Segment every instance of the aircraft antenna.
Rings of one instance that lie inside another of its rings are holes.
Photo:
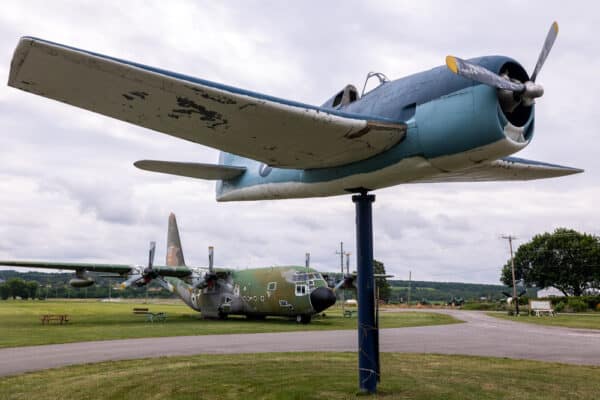
[[[306,269],[309,269],[310,267],[310,254],[308,251],[305,255],[305,265]]]

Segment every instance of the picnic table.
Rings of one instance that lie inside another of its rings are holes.
[[[165,322],[167,318],[167,314],[163,312],[154,313],[152,312],[147,308],[134,308],[133,311],[134,314],[141,314],[146,316],[146,322]]]
[[[42,325],[46,324],[50,324],[50,322],[55,321],[61,325],[70,321],[70,316],[66,314],[45,314],[40,317],[40,318]]]

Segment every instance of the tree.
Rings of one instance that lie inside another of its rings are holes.
[[[1,285],[0,283],[0,299],[5,300],[7,300],[10,296],[10,290],[7,284],[6,283],[2,283]]]
[[[558,228],[552,233],[546,233],[535,236],[531,241],[520,246],[515,254],[515,275],[517,280],[523,280],[526,286],[536,286],[542,288],[552,286],[560,290],[567,296],[572,295],[581,296],[587,288],[597,287],[600,280],[600,241],[598,237],[564,228]],[[509,259],[502,271],[501,281],[507,285],[512,287],[511,265]]]
[[[34,281],[27,281],[26,283],[27,287],[28,297],[35,300],[39,285],[38,282]]]
[[[377,289],[378,287],[379,293],[379,299],[383,300],[388,303],[391,293],[391,289],[386,277],[375,277],[376,285]],[[373,260],[374,273],[384,275],[386,274],[384,264],[376,260]]]
[[[7,280],[5,284],[7,285],[10,291],[10,294],[15,300],[17,296],[23,299],[27,299],[29,296],[29,294],[26,281],[20,278],[12,278]]]

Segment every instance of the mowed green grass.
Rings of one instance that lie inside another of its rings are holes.
[[[521,315],[518,317],[510,316],[505,313],[487,313],[487,315],[512,321],[530,323],[542,325],[567,327],[570,328],[593,329],[600,329],[600,313],[596,314],[559,314],[554,317],[544,316],[539,317],[533,316]]]
[[[131,338],[219,334],[275,332],[310,330],[356,329],[357,318],[343,318],[340,309],[327,310],[325,318],[314,318],[310,324],[304,325],[282,318],[268,318],[263,321],[252,321],[242,317],[231,317],[226,320],[201,320],[199,314],[182,304],[105,303],[93,301],[0,301],[0,348],[7,347]],[[380,326],[384,328],[446,324],[460,322],[450,316],[430,313],[409,312],[405,313],[381,313]],[[134,307],[148,307],[151,312],[165,312],[168,316],[166,323],[148,323],[144,315],[134,315],[132,311]],[[39,317],[44,314],[69,314],[72,320],[63,326],[53,323],[49,325],[42,325]]]
[[[354,399],[358,388],[356,353],[272,353],[271,354],[211,355],[150,359],[114,362],[68,367],[0,379],[0,398],[10,400],[42,398],[47,399],[310,399]],[[567,399],[597,399],[600,392],[600,367],[593,367],[485,357],[383,353],[381,357],[383,376],[376,398],[381,399]]]

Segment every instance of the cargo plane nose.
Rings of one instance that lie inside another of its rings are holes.
[[[327,287],[318,287],[312,291],[310,295],[310,299],[312,306],[316,313],[320,312],[335,304],[336,300],[335,294],[332,290]]]

